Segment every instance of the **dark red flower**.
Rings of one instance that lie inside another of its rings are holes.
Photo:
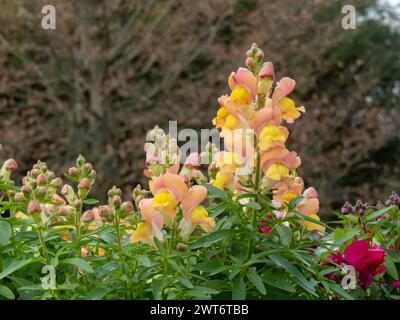
[[[272,229],[272,227],[271,226],[267,224],[268,223],[264,221],[260,221],[259,224],[260,228],[258,230],[259,233],[269,233]],[[265,218],[271,220],[272,218],[272,216],[270,215],[266,215]]]
[[[359,282],[363,289],[366,290],[372,281],[373,277],[383,272],[385,268],[383,264],[384,262],[385,253],[378,245],[374,245],[372,249],[370,247],[368,241],[362,240],[358,240],[353,242],[344,250],[344,260],[350,265],[354,266],[354,267],[358,273]]]
[[[330,254],[325,257],[325,259],[330,260],[335,263],[335,264],[340,265],[342,264],[344,260],[342,254],[339,252],[331,254]],[[331,280],[333,280],[336,278],[336,274],[333,272],[326,274],[325,277]],[[328,262],[323,261],[319,264],[323,265],[328,266],[334,266],[334,264]]]
[[[398,281],[393,281],[392,284],[393,287],[400,287],[400,280],[396,280]]]

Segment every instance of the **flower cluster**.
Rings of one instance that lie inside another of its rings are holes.
[[[141,241],[150,244],[154,244],[154,237],[162,242],[163,236],[162,230],[164,226],[172,230],[178,229],[181,239],[186,241],[191,233],[199,226],[206,232],[212,231],[215,225],[214,219],[208,216],[208,212],[201,204],[207,198],[207,189],[203,186],[198,184],[194,184],[194,182],[200,183],[205,180],[202,172],[196,168],[200,166],[200,155],[193,153],[186,160],[184,166],[180,169],[180,152],[175,139],[171,139],[170,135],[166,135],[162,129],[156,127],[150,134],[151,138],[154,139],[155,143],[146,143],[145,147],[146,155],[146,162],[148,167],[145,171],[146,176],[150,177],[149,188],[153,197],[141,199],[138,203],[142,221],[137,224],[136,228],[131,235],[131,242]],[[180,223],[176,222],[180,217]]]
[[[285,217],[287,213],[287,204],[293,199],[301,196],[305,198],[295,206],[297,211],[319,221],[318,213],[319,209],[318,194],[314,188],[309,188],[303,191],[304,184],[302,179],[296,175],[296,170],[301,162],[296,152],[288,150],[285,145],[289,132],[283,123],[292,123],[306,111],[303,106],[298,107],[289,96],[295,87],[295,81],[287,77],[282,78],[275,84],[275,74],[273,64],[269,62],[263,63],[264,54],[254,43],[247,53],[246,68],[241,68],[229,75],[228,82],[231,91],[230,95],[221,96],[218,100],[220,107],[212,123],[221,130],[221,136],[224,140],[226,150],[216,153],[213,164],[217,169],[210,182],[215,186],[221,189],[227,188],[241,193],[245,188],[258,190],[273,191],[272,203],[274,207],[273,213],[279,218]],[[325,231],[323,227],[315,223],[306,221],[304,225],[309,230]]]

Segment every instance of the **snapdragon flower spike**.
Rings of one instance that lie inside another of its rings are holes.
[[[259,154],[255,157],[256,152],[238,155],[246,157],[254,157],[250,160],[261,159],[261,168],[266,178],[276,182],[291,175],[291,171],[298,168],[301,162],[296,152],[291,152],[284,146],[289,134],[288,130],[281,122],[292,123],[305,111],[304,107],[297,107],[292,99],[288,97],[294,89],[296,83],[292,78],[284,77],[278,82],[272,91],[275,75],[274,67],[271,62],[262,63],[263,52],[254,44],[248,52],[248,57],[246,61],[247,68],[239,68],[236,72],[232,72],[228,79],[228,85],[232,92],[219,98],[220,108],[213,122],[216,127],[221,129],[221,136],[227,141],[235,129],[252,129],[255,135],[252,140],[258,140],[258,146],[253,147]],[[236,186],[235,180],[238,170],[244,167],[248,167],[249,161],[241,161],[245,164],[232,160],[237,158],[236,154],[231,155],[222,152],[219,154],[232,161],[215,162],[216,166],[222,173],[218,176],[213,177],[211,183],[218,187]]]

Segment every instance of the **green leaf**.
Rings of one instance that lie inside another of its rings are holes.
[[[250,281],[260,293],[264,295],[266,294],[266,290],[261,277],[254,271],[252,270],[248,270],[246,274],[247,277]]]
[[[195,288],[194,287],[190,280],[186,277],[182,276],[177,276],[178,281],[183,285],[188,288],[191,289]]]
[[[220,267],[220,264],[218,262],[214,261],[206,261],[204,262],[198,263],[198,264],[194,266],[194,270],[202,271],[205,272],[209,272],[209,273],[214,271],[215,270]]]
[[[99,203],[99,200],[93,198],[90,198],[86,199],[82,202],[88,205],[95,205]]]
[[[226,198],[227,196],[227,194],[222,190],[210,184],[205,184],[204,186],[206,187],[211,196],[217,197],[220,198]]]
[[[153,294],[153,298],[156,300],[161,300],[162,298],[162,293],[164,285],[164,279],[162,278],[158,278],[160,279],[153,279],[151,283],[152,292]]]
[[[249,202],[244,205],[245,206],[253,209],[260,210],[262,208],[258,203],[254,202]]]
[[[276,229],[280,238],[282,245],[289,247],[291,243],[292,236],[292,232],[290,228],[282,224],[279,224],[275,226]]]
[[[136,257],[136,261],[137,260],[139,265],[146,267],[150,267],[151,266],[151,262],[147,255],[137,255]]]
[[[336,244],[340,245],[346,242],[354,237],[358,232],[358,230],[354,229],[350,229],[343,233],[340,233],[340,235],[335,241]],[[335,234],[334,232],[334,236],[335,238]],[[341,229],[336,229],[339,230]]]
[[[239,266],[235,265],[234,266],[233,264],[232,269],[229,274],[228,279],[231,280],[236,277],[237,274],[239,274],[240,270]]]
[[[226,210],[226,209],[229,205],[230,204],[226,203],[223,202],[211,207],[209,207],[209,212],[210,216],[214,218],[218,216]]]
[[[8,242],[11,236],[11,226],[6,221],[0,220],[0,244],[2,245],[6,245]]]
[[[179,265],[173,260],[168,260],[168,263],[175,271],[180,272],[182,271]]]
[[[369,221],[374,219],[379,216],[382,215],[388,211],[394,208],[396,206],[394,205],[375,211],[371,213],[365,217],[365,221]]]
[[[10,263],[0,274],[0,280],[18,270],[36,261],[37,260],[31,259],[27,259],[29,260],[15,260]]]
[[[386,255],[384,264],[387,272],[390,276],[396,280],[400,277],[399,276],[396,266],[393,261],[389,255]]]
[[[212,288],[200,286],[195,286],[194,289],[188,291],[187,294],[192,297],[205,298],[206,298],[211,295],[220,293],[216,290]]]
[[[97,288],[95,288],[88,293],[84,299],[87,300],[100,300],[104,298],[104,296],[105,296],[112,291],[111,289]]]
[[[61,261],[60,263],[67,264],[71,264],[77,267],[82,268],[82,270],[88,273],[93,273],[93,270],[89,263],[83,259],[79,258],[69,258],[71,259],[66,259]]]
[[[211,233],[200,238],[193,243],[189,245],[190,250],[191,249],[195,249],[207,247],[218,242],[228,238],[234,235],[234,232],[231,230],[220,230]]]
[[[354,300],[354,297],[353,297],[348,293],[340,286],[336,284],[333,284],[329,283],[329,285],[330,289],[340,295],[344,298],[348,300]]]
[[[244,300],[246,297],[246,286],[242,278],[243,277],[238,277],[233,281],[232,294],[232,299],[235,300]]]
[[[287,281],[288,275],[284,273],[280,272],[279,272],[268,271],[263,274],[263,281],[269,285],[288,292],[293,293],[296,291],[294,287]]]
[[[6,299],[10,299],[11,300],[15,299],[15,296],[13,292],[7,287],[5,286],[1,286],[0,284],[0,296],[2,296],[6,298]]]
[[[310,293],[315,296],[317,296],[317,295],[314,288],[307,280],[301,272],[291,263],[289,261],[278,255],[270,255],[269,258],[277,265],[283,268],[290,273],[293,277],[294,281],[295,281],[303,288]]]
[[[159,240],[155,236],[153,239],[155,244],[159,251],[162,256],[166,256],[166,251],[164,247]]]

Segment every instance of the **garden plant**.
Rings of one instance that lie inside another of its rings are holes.
[[[60,177],[39,160],[19,183],[13,180],[12,173],[19,168],[14,159],[5,160],[0,172],[0,299],[400,299],[400,293],[400,198],[394,191],[388,200],[371,205],[359,201],[355,204],[345,203],[336,220],[326,223],[321,221],[317,189],[307,187],[295,170],[302,164],[299,155],[285,146],[289,133],[287,125],[295,122],[306,110],[290,98],[296,82],[287,76],[276,81],[273,63],[264,61],[264,52],[254,43],[247,53],[246,64],[228,77],[229,93],[218,98],[219,107],[212,121],[224,143],[224,149],[210,142],[203,151],[183,154],[175,137],[156,126],[148,135],[152,141],[145,144],[146,168],[143,173],[148,179],[148,186],[137,186],[129,199],[124,199],[121,190],[115,186],[108,190],[108,203],[102,203],[90,195],[97,176],[92,164],[82,156]]]

